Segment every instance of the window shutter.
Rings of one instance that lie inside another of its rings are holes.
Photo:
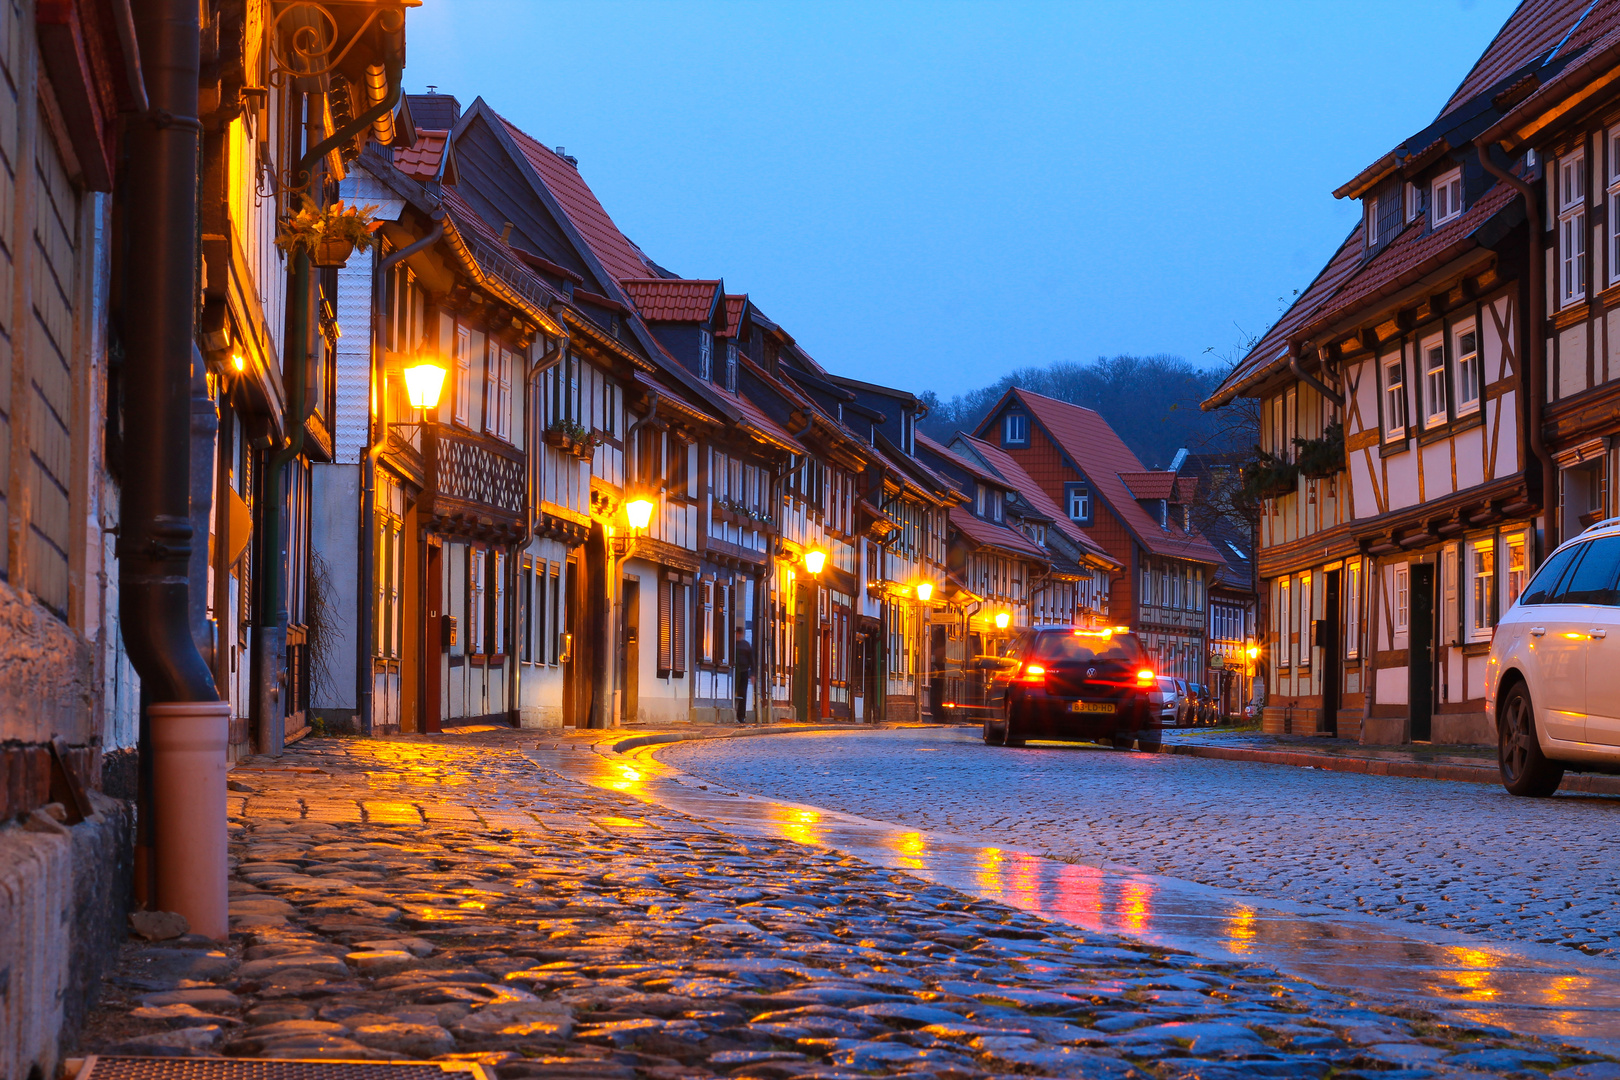
[[[1441,643],[1445,645],[1459,644],[1461,629],[1461,615],[1459,601],[1459,550],[1455,544],[1442,549],[1442,593],[1443,597]]]
[[[454,389],[454,420],[465,425],[470,422],[470,402],[472,390],[470,332],[466,327],[457,326],[456,331],[455,364],[456,368],[456,379]]]
[[[732,586],[718,583],[715,587],[715,614],[716,640],[714,654],[714,661],[721,664],[729,663],[730,658],[731,627],[729,617],[730,611],[729,596]]]
[[[511,439],[513,367],[514,354],[509,350],[502,348],[500,352],[500,361],[497,412],[497,435],[503,439]]]
[[[686,672],[687,630],[687,588],[684,583],[677,581],[670,582],[672,616],[671,643],[672,672],[680,676]]]
[[[658,624],[657,665],[660,671],[667,675],[672,668],[671,655],[672,626],[671,621],[671,595],[672,583],[662,579],[658,584]]]
[[[493,654],[502,655],[506,654],[505,627],[506,602],[505,575],[506,553],[496,553],[494,557],[494,602],[492,606]]]

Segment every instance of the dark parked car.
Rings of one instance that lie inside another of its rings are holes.
[[[1198,724],[1215,724],[1219,719],[1218,705],[1211,690],[1206,684],[1194,683],[1188,685],[1194,703],[1192,711],[1194,722]]]
[[[990,745],[1021,746],[1028,739],[1083,741],[1108,738],[1117,749],[1129,749],[1133,741],[1143,750],[1156,750],[1160,744],[1160,717],[1153,715],[1148,697],[1158,687],[1147,654],[1136,635],[1124,630],[1079,630],[1056,628],[1026,632],[1013,640],[997,663],[992,701],[999,699],[1001,716],[985,720],[983,740]]]

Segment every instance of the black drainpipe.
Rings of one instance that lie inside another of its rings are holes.
[[[126,358],[123,417],[126,444],[143,452],[127,457],[121,496],[120,567],[120,610],[126,650],[141,679],[144,698],[156,702],[199,702],[219,700],[212,674],[191,632],[189,564],[197,531],[191,517],[191,426],[196,280],[195,261],[199,141],[198,100],[200,33],[196,0],[153,0],[138,9],[142,56],[152,108],[130,122],[123,196],[127,260],[121,332]]]

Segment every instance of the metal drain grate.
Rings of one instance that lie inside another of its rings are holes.
[[[87,1056],[76,1073],[70,1073],[72,1080],[490,1080],[490,1075],[474,1062],[397,1062],[348,1060],[200,1058],[128,1056]]]

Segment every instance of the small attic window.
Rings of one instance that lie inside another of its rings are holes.
[[[1450,170],[1435,179],[1430,187],[1431,228],[1441,225],[1461,215],[1463,207],[1461,167]]]
[[[1364,229],[1367,250],[1372,251],[1393,238],[1403,226],[1403,186],[1398,182],[1386,184],[1375,191],[1364,195]]]
[[[1028,446],[1028,417],[1020,412],[1009,412],[1004,417],[1003,422],[1002,441],[1004,446]]]

